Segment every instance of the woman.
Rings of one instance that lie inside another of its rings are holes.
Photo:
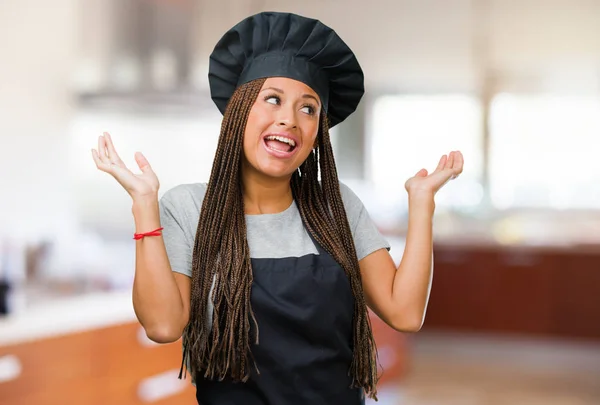
[[[363,73],[353,53],[332,29],[315,20],[288,13],[260,13],[243,20],[224,35],[212,52],[209,76],[212,97],[224,116],[217,152],[208,184],[183,184],[170,190],[158,202],[159,181],[141,152],[135,155],[142,174],[133,174],[123,165],[108,134],[101,137],[93,157],[99,169],[112,175],[131,194],[136,231],[136,264],[133,294],[134,311],[149,337],[156,342],[174,342],[183,336],[183,359],[197,387],[197,399],[200,404],[361,404],[364,400],[363,392],[375,397],[377,377],[376,355],[367,306],[396,331],[418,331],[423,322],[432,276],[432,220],[435,194],[445,182],[462,172],[462,156],[458,151],[442,158],[433,174],[423,169],[405,183],[410,205],[406,249],[398,269],[388,253],[389,246],[378,232],[357,196],[338,182],[328,130],[354,112],[363,94]]]

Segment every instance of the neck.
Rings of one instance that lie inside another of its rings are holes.
[[[292,204],[293,198],[290,182],[291,177],[275,178],[266,176],[253,170],[245,170],[247,167],[242,168],[242,182],[245,214],[250,215],[271,214],[283,212]]]

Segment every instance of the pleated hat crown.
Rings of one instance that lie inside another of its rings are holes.
[[[346,43],[330,28],[317,20],[290,13],[263,12],[249,17],[241,21],[223,35],[216,45],[210,57],[209,66],[209,81],[211,96],[220,111],[224,113],[230,98],[238,86],[256,79],[272,77],[284,77],[301,81],[310,87],[319,95],[324,109],[328,115],[330,128],[343,121],[355,111],[364,93],[364,75],[355,55]]]

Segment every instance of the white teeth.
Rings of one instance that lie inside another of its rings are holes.
[[[269,140],[276,140],[287,144],[293,147],[297,146],[296,145],[295,142],[291,139],[279,136],[267,136],[266,139]]]

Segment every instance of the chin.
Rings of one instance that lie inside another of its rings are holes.
[[[254,169],[263,175],[274,178],[279,178],[290,177],[297,168],[296,161],[298,159],[286,159],[286,160],[274,158],[264,153],[259,152],[256,156],[256,160],[253,162],[249,162]]]
[[[287,167],[277,167],[281,165],[265,165],[259,169],[259,172],[264,175],[273,178],[281,179],[282,178],[289,178],[295,170],[293,167],[285,166]]]
[[[258,150],[254,155],[252,160],[246,158],[247,154],[244,158],[246,168],[261,176],[277,179],[290,178],[292,175],[298,168],[301,163],[300,159],[302,155],[295,156],[290,159],[279,159],[269,155],[262,150]]]

